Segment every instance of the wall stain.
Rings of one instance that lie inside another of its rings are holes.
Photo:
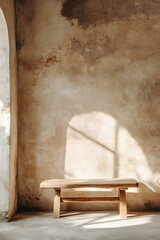
[[[59,61],[55,55],[50,55],[46,56],[42,56],[37,59],[30,60],[30,61],[21,59],[20,65],[29,70],[30,71],[42,70],[44,68],[49,67],[54,64],[59,62]]]
[[[16,43],[16,47],[17,51],[21,50],[21,49],[25,43],[25,40],[23,39],[19,40],[21,39],[17,39]]]
[[[73,38],[71,42],[72,42],[71,52],[72,51],[78,51],[85,60],[91,63],[93,63],[97,62],[97,60],[107,55],[114,53],[116,49],[115,48],[112,43],[110,39],[106,34],[100,33],[98,34],[90,34],[87,39],[86,43],[84,43],[78,39],[77,38]]]
[[[78,19],[78,23],[83,26],[85,27],[90,25],[94,25],[98,24],[111,22],[117,20],[126,20],[131,17],[137,15],[142,14],[146,16],[147,17],[149,17],[154,14],[159,14],[160,12],[160,1],[158,0],[151,1],[145,0],[110,0],[73,0],[65,0],[63,4],[62,10],[61,13],[62,15],[70,20],[74,19]]]
[[[152,128],[149,129],[150,135],[155,136],[159,136],[160,132],[160,128],[158,127],[156,123],[158,123],[160,118],[160,114],[158,110],[160,102],[160,80],[158,79],[152,80],[154,81],[147,80],[139,84],[139,91],[137,94],[137,98],[140,104],[139,108],[137,110],[138,113],[144,121],[149,120],[147,121],[152,121]]]
[[[158,211],[159,209],[159,207],[158,207],[152,202],[148,200],[147,199],[144,203],[144,209],[150,211]]]
[[[19,210],[25,209],[23,210],[32,209],[39,209],[39,203],[41,194],[38,194],[38,196],[34,196],[36,195],[32,193],[30,194],[26,192],[25,193],[20,195],[19,193],[19,201],[20,205]]]
[[[16,30],[16,47],[18,51],[24,46],[25,42],[25,29],[26,28],[22,27],[21,23],[24,19],[25,25],[26,26],[30,26],[31,28],[31,25],[35,18],[35,5],[34,1],[30,0],[17,0],[15,1],[16,11],[16,16],[17,14],[16,21],[16,25],[19,26]],[[32,7],[29,6],[33,5],[32,6]],[[33,29],[29,30],[32,31],[32,30]],[[25,12],[24,10],[25,8]]]

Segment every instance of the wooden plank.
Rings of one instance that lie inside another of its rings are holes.
[[[60,202],[61,190],[59,189],[55,189],[54,203],[53,206],[54,204],[53,208],[53,212],[54,218],[59,218],[60,216]]]
[[[126,193],[124,189],[119,189],[119,211],[121,218],[127,218],[127,206],[126,197]]]
[[[60,199],[62,200],[60,201],[65,202],[119,202],[119,198],[117,197],[64,197]]]
[[[42,181],[40,185],[41,188],[87,188],[91,187],[100,188],[125,188],[138,187],[138,182],[134,179],[123,179],[115,178],[113,179],[51,179]]]

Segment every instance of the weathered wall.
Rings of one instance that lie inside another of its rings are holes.
[[[102,0],[82,1],[52,1],[48,0],[18,1],[17,3],[17,43],[19,58],[19,87],[18,92],[19,100],[19,147],[18,153],[19,185],[19,206],[24,207],[35,207],[47,209],[52,209],[52,192],[38,189],[41,180],[51,178],[84,178],[133,177],[140,181],[140,189],[128,193],[129,209],[158,209],[160,205],[160,166],[159,162],[160,152],[160,127],[159,123],[160,113],[160,79],[159,75],[160,59],[160,1],[123,1],[119,0],[109,1]],[[73,208],[113,208],[109,205],[85,205],[81,206],[74,204]],[[94,191],[89,193],[94,195]],[[83,191],[79,193],[84,195]]]
[[[17,200],[16,180],[17,172],[17,99],[17,85],[16,76],[17,72],[16,63],[15,33],[15,20],[14,1],[5,1],[1,0],[0,3],[0,68],[0,218],[10,220],[13,216],[16,210]]]

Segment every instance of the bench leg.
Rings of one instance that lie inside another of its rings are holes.
[[[59,218],[60,216],[60,202],[61,190],[59,189],[55,189],[54,203],[53,206],[54,204],[53,208],[53,212],[54,218]]]
[[[127,218],[127,206],[126,197],[126,193],[124,189],[119,189],[119,211],[121,218]]]

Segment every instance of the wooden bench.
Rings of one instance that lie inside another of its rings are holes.
[[[119,212],[121,217],[123,218],[127,218],[127,209],[126,194],[126,190],[129,188],[133,188],[138,187],[138,182],[134,179],[121,179],[115,178],[113,179],[61,179],[55,179],[45,180],[41,182],[40,187],[40,188],[49,189],[53,189],[55,190],[54,203],[54,208],[53,210],[54,218],[59,218],[60,216],[60,203],[63,202],[110,202],[115,203],[116,201],[119,205]],[[68,189],[71,188],[117,188],[119,193],[117,197],[62,197],[61,194],[61,190],[64,189]]]

